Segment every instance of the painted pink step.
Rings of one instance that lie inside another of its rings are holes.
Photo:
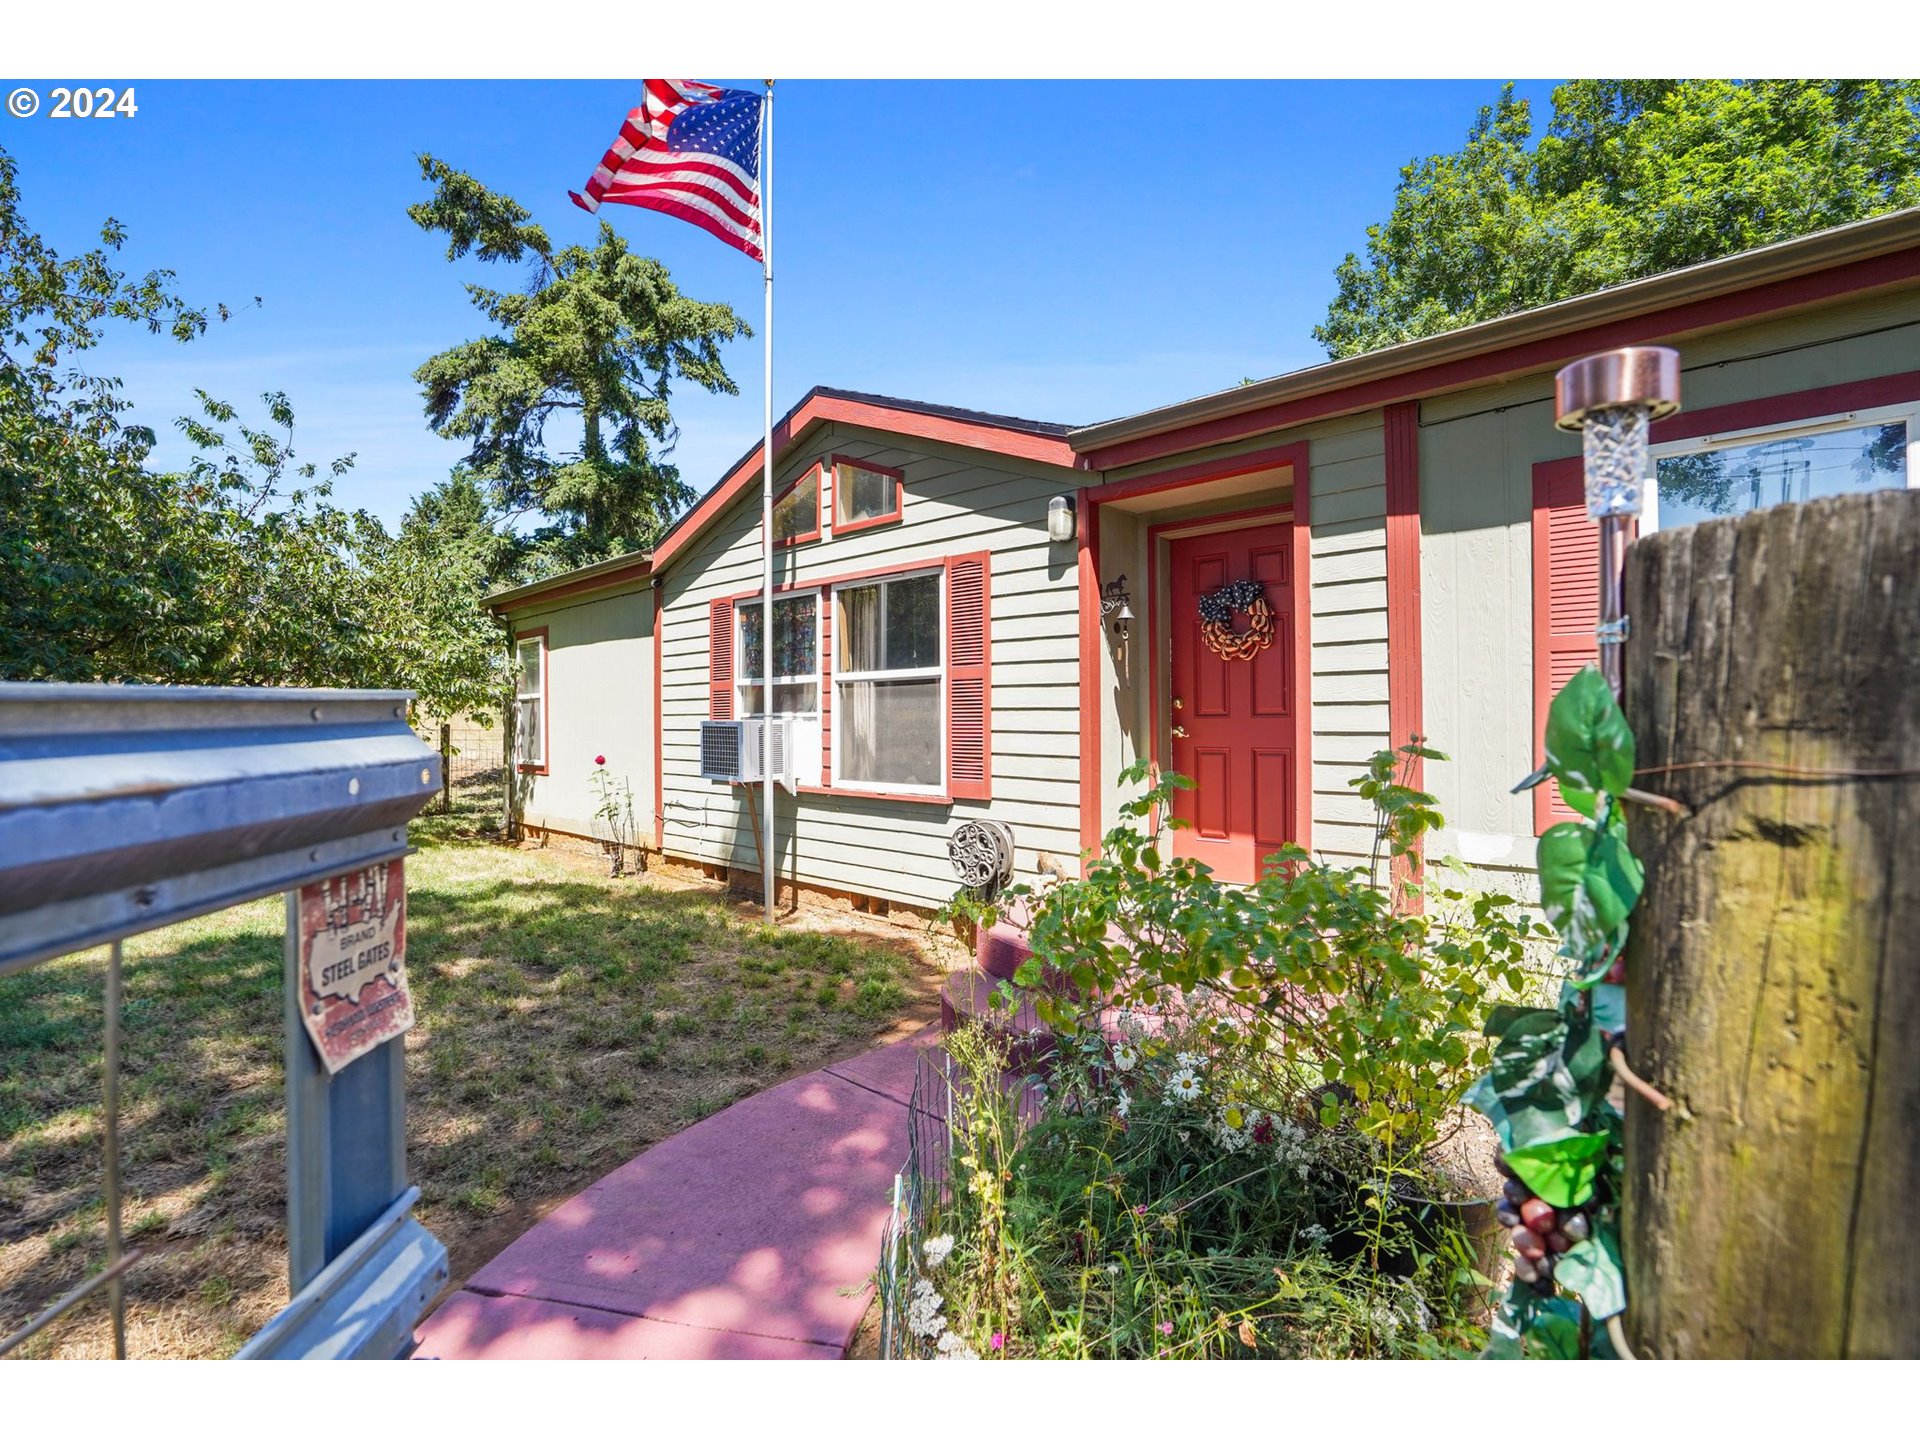
[[[976,948],[976,963],[981,970],[996,979],[1012,980],[1020,964],[1033,954],[1024,930],[1002,921],[980,933]]]
[[[1024,1069],[1052,1052],[1056,1039],[1035,1012],[1031,999],[1021,998],[1013,1008],[995,1008],[991,1000],[1002,982],[978,969],[953,972],[943,984],[941,995],[941,1030],[950,1032],[966,1021],[977,1021],[1004,1032],[1011,1039],[1010,1063],[1014,1069]]]

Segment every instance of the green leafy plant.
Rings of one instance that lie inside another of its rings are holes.
[[[1325,1127],[1348,1121],[1387,1165],[1426,1153],[1454,1121],[1462,1092],[1490,1055],[1482,1031],[1489,1006],[1527,986],[1526,955],[1537,928],[1511,897],[1439,885],[1428,898],[1411,886],[1378,884],[1383,863],[1412,852],[1422,836],[1442,824],[1433,797],[1408,784],[1412,762],[1446,757],[1417,743],[1377,754],[1353,785],[1376,808],[1375,841],[1366,867],[1317,861],[1294,845],[1281,850],[1251,886],[1224,885],[1198,862],[1165,854],[1172,795],[1192,782],[1168,773],[1126,805],[1083,880],[1061,883],[1033,897],[1032,957],[1017,976],[1042,1018],[1064,1035],[1097,1035],[1103,1013],[1115,1007],[1182,1015],[1216,1042],[1236,1049],[1268,1109],[1309,1108]],[[1149,780],[1147,768],[1136,765],[1121,777],[1128,786]]]
[[[1613,1051],[1623,1043],[1626,1017],[1621,959],[1644,871],[1629,849],[1621,806],[1634,773],[1635,739],[1604,676],[1591,665],[1574,676],[1553,700],[1545,732],[1545,765],[1521,783],[1521,790],[1554,779],[1566,804],[1584,818],[1552,826],[1539,840],[1542,906],[1557,932],[1570,973],[1553,1008],[1501,1007],[1487,1023],[1495,1045],[1492,1064],[1466,1096],[1493,1124],[1502,1146],[1501,1169],[1509,1177],[1501,1214],[1516,1247],[1515,1279],[1494,1323],[1487,1356],[1570,1358],[1617,1353],[1626,1296],[1618,1233],[1623,1118],[1610,1100]]]
[[[956,934],[970,945],[976,941],[980,932],[991,926],[1000,914],[998,905],[970,887],[962,886],[941,906],[929,916],[926,929],[930,938],[937,940]]]
[[[1458,1238],[1438,1233],[1394,1273],[1381,1273],[1356,1230],[1354,1194],[1339,1170],[1343,1139],[1303,1118],[1269,1115],[1235,1098],[1246,1089],[1237,1052],[1214,1045],[1198,1030],[1155,1016],[1122,1016],[1119,1043],[1062,1040],[1041,1084],[1006,1073],[1013,1051],[991,1024],[972,1023],[946,1038],[948,1092],[940,1107],[951,1156],[930,1186],[895,1301],[907,1351],[926,1358],[1230,1358],[1457,1353],[1477,1336],[1451,1264],[1434,1264]]]

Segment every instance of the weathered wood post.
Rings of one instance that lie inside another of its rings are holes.
[[[442,787],[443,813],[451,813],[451,798],[452,778],[451,774],[452,748],[450,722],[443,721],[440,726],[439,748],[442,759]]]
[[[1680,798],[1693,812],[1682,819],[1636,807],[1631,839],[1648,872],[1626,957],[1633,1066],[1676,1101],[1668,1115],[1628,1097],[1624,1250],[1629,1274],[1629,1328],[1637,1351],[1648,1357],[1920,1357],[1920,1252],[1913,1221],[1920,1185],[1920,491],[1889,491],[1780,507],[1644,538],[1631,548],[1627,569],[1626,711],[1638,741],[1639,786]]]

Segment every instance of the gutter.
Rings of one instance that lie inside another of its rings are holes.
[[[1440,365],[1470,359],[1557,336],[1885,256],[1920,246],[1920,206],[1653,276],[1433,336],[1407,342],[1162,407],[1070,430],[1069,441],[1082,454],[1092,451]]]
[[[483,608],[498,613],[579,591],[602,588],[646,577],[652,568],[652,552],[636,552],[614,557],[534,582],[489,593],[481,601]]]

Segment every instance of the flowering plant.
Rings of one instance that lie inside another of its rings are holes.
[[[599,802],[593,819],[606,830],[605,842],[610,850],[611,874],[616,877],[623,875],[626,847],[632,843],[634,816],[630,783],[624,776],[616,779],[607,769],[605,755],[596,755],[590,780]]]
[[[914,1241],[899,1252],[905,1271],[890,1301],[909,1354],[936,1359],[1029,1357],[1234,1358],[1267,1355],[1412,1354],[1457,1344],[1462,1327],[1445,1267],[1428,1267],[1418,1282],[1382,1275],[1362,1252],[1355,1234],[1353,1197],[1338,1175],[1338,1139],[1310,1120],[1256,1105],[1236,1053],[1190,1025],[1121,1013],[1106,1038],[1067,1039],[1028,1101],[1004,1072],[1007,1043],[987,1025],[967,1025],[946,1039],[947,1091],[937,1099],[950,1149],[930,1173]]]
[[[1377,812],[1373,853],[1366,866],[1339,866],[1287,845],[1252,886],[1222,885],[1201,862],[1164,854],[1173,792],[1193,783],[1169,773],[1127,804],[1084,879],[1057,884],[1032,898],[1031,956],[1017,976],[1041,1018],[1063,1034],[1084,1040],[1101,1035],[1112,1008],[1174,1017],[1205,1045],[1233,1051],[1237,1068],[1275,1110],[1310,1108],[1325,1127],[1347,1122],[1372,1144],[1404,1157],[1426,1153],[1459,1118],[1461,1095],[1488,1055],[1483,1018],[1502,992],[1525,989],[1527,948],[1542,932],[1508,896],[1437,887],[1424,906],[1411,903],[1416,892],[1382,877],[1382,865],[1411,854],[1420,836],[1442,825],[1432,797],[1405,783],[1412,760],[1446,758],[1417,744],[1377,754],[1353,784]],[[1121,776],[1127,785],[1149,778],[1142,764]],[[1190,1102],[1203,1085],[1180,1080],[1177,1087]],[[1124,1072],[1132,1050],[1112,1057]]]

